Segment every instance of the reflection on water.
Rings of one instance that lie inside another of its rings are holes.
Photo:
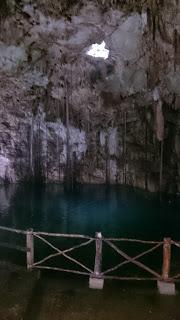
[[[11,199],[14,195],[16,191],[17,186],[16,185],[12,185],[12,186],[7,188],[6,186],[6,188],[1,186],[0,189],[0,210],[1,218],[2,218],[8,215],[9,205],[10,207],[10,201]]]
[[[66,233],[76,233],[93,235],[97,231],[102,231],[105,236],[113,236],[150,239],[161,239],[166,235],[180,240],[179,230],[180,226],[180,217],[179,213],[180,203],[179,199],[166,198],[160,201],[158,196],[124,187],[112,187],[108,189],[104,186],[86,186],[80,187],[73,192],[66,192],[61,185],[48,185],[43,187],[23,186],[0,187],[0,225],[4,225],[23,229],[34,228],[35,230],[54,231]],[[105,288],[102,292],[89,290],[86,279],[86,287],[82,287],[82,280],[78,277],[58,277],[43,273],[43,277],[38,283],[31,306],[28,310],[28,319],[60,319],[93,319],[98,318],[104,320],[124,319],[178,320],[180,315],[178,306],[179,302],[179,295],[171,298],[161,297],[156,293],[155,285],[152,290],[147,283],[138,288],[136,282],[132,288],[130,284],[126,284],[105,281]],[[81,251],[75,253],[74,257],[93,270],[95,248],[93,243],[91,247],[86,247]],[[0,259],[7,260],[15,263],[26,264],[26,254],[0,248]],[[116,255],[103,244],[103,253],[102,270],[106,270],[120,262],[120,256]],[[141,261],[161,274],[162,262],[162,248],[153,255],[148,255]],[[127,265],[115,274],[121,276],[149,276],[145,271],[132,265]],[[37,243],[35,238],[35,261],[39,260],[50,254],[52,250],[42,243]],[[78,270],[77,266],[61,257],[56,260],[46,262],[47,265]],[[0,240],[24,245],[26,239],[10,233],[3,238],[3,232],[0,232]],[[121,242],[121,248],[131,256],[144,251],[146,248],[132,245],[124,246]],[[180,257],[176,253],[171,264],[171,272],[175,274],[179,273],[180,267],[178,263]],[[72,247],[70,243],[60,239],[60,243],[54,244],[62,249]]]
[[[177,198],[165,198],[160,201],[158,195],[154,195],[130,188],[114,186],[108,188],[104,186],[82,186],[71,192],[65,191],[62,185],[32,186],[26,186],[16,186],[0,187],[0,225],[4,225],[23,229],[32,228],[36,230],[63,232],[64,233],[76,233],[94,235],[95,231],[100,231],[107,236],[114,236],[138,238],[151,239],[161,239],[165,236],[170,236],[179,240],[180,218],[180,200]]]

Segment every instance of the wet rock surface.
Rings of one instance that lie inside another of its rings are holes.
[[[152,191],[160,191],[178,193],[180,189],[180,149],[179,145],[180,101],[180,26],[179,22],[180,10],[179,2],[170,0],[160,4],[159,1],[148,1],[143,6],[129,1],[124,6],[123,1],[111,5],[102,1],[81,1],[78,6],[76,1],[70,6],[61,6],[61,1],[57,3],[38,1],[4,1],[3,14],[1,14],[0,53],[0,183],[40,180],[48,182],[66,182],[126,184],[135,186]],[[109,51],[109,58],[105,60],[86,56],[87,49],[94,43],[100,43],[104,40]]]
[[[139,319],[147,319],[156,320],[157,318],[161,320],[178,320],[179,316],[179,311],[177,308],[179,301],[179,295],[170,298],[156,294],[156,285],[129,284],[120,282],[113,282],[107,281],[103,290],[96,290],[88,289],[88,280],[80,278],[70,277],[63,278],[59,276],[53,278],[42,276],[38,284],[38,288],[35,293],[33,302],[29,310],[28,315],[25,319],[29,320],[33,319],[44,320],[52,318],[58,320],[61,316],[61,319],[65,320],[70,318],[74,320],[88,320],[97,318],[101,320],[112,320],[116,318],[122,318],[126,320]]]
[[[28,273],[25,269],[15,266],[9,264],[1,261],[0,264],[0,283],[1,287],[0,298],[0,318],[3,320],[17,320],[24,319],[32,293],[37,281],[37,276],[36,272]]]

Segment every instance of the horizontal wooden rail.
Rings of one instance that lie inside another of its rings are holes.
[[[171,241],[172,244],[175,245],[175,246],[180,248],[180,242],[175,241]]]
[[[70,238],[77,239],[84,239],[95,240],[95,238],[89,236],[76,234],[66,234],[56,233],[40,232],[36,232],[34,231],[33,233],[35,236],[38,235],[54,237]]]
[[[24,247],[14,243],[0,242],[0,247],[8,248],[24,252],[26,252],[27,258],[27,267],[29,270],[36,269],[60,271],[70,273],[88,276],[91,278],[90,283],[92,287],[96,285],[102,287],[105,279],[145,281],[149,280],[168,283],[175,282],[180,282],[180,272],[172,276],[171,267],[171,261],[172,257],[171,253],[173,245],[180,249],[180,242],[172,240],[171,238],[166,238],[162,241],[155,241],[124,238],[108,237],[104,237],[101,232],[97,232],[94,237],[86,235],[75,234],[53,233],[39,231],[35,231],[31,229],[27,231],[23,230],[0,226],[0,231],[24,235],[26,236],[26,246]],[[150,253],[163,246],[162,255],[163,260],[162,269],[162,273],[157,272],[139,260],[139,259]],[[74,251],[91,244],[92,242],[94,245],[94,268],[90,267],[70,255]],[[114,266],[110,267],[106,270],[102,270],[102,265],[104,244],[108,245],[111,249],[119,255],[121,259],[119,263]],[[136,266],[149,274],[149,277],[141,277],[137,275],[132,276],[124,276],[115,274],[115,271],[128,264],[131,264]],[[33,241],[37,239],[53,250],[53,252],[39,260],[35,261],[34,254],[36,242]],[[52,259],[61,256],[63,257],[68,261],[74,265],[73,269],[67,268],[62,268],[57,266],[45,265],[44,264]],[[71,239],[76,240],[76,244],[71,247],[62,250],[55,245],[51,238],[60,238]],[[135,256],[131,256],[127,254],[126,249],[122,249],[122,242],[127,243],[126,247],[131,243],[141,247],[143,251]],[[145,250],[145,246],[149,246],[150,247]]]
[[[118,280],[133,281],[157,281],[157,278],[155,277],[129,277],[123,276],[125,277],[116,276],[112,276],[106,275],[108,276],[103,276],[104,279],[114,280]]]
[[[131,242],[135,243],[148,244],[163,244],[163,241],[156,241],[140,240],[136,239],[120,238],[104,238],[104,240],[119,242]]]
[[[95,237],[91,237],[86,235],[74,234],[69,234],[57,233],[53,233],[37,231],[33,231],[33,235],[38,235],[54,237],[70,238],[77,239],[88,239],[95,240]],[[23,234],[26,235],[27,233],[27,231],[13,228],[6,227],[4,226],[0,226],[0,230],[10,232],[19,234]]]
[[[82,275],[90,276],[91,273],[89,273],[81,271],[69,269],[55,267],[43,266],[36,266],[33,268],[39,269],[59,271],[64,272],[71,273],[75,274]]]
[[[0,225],[0,230],[10,232],[19,234],[23,234],[26,235],[27,233],[27,231],[17,229],[1,226]]]

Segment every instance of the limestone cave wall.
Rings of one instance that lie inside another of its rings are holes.
[[[180,14],[180,2],[176,0],[150,0],[144,1],[128,0],[60,1],[1,0],[0,9],[0,183],[31,181],[58,182],[64,181],[71,185],[76,182],[88,183],[126,184],[152,191],[160,191],[176,193],[180,192]],[[93,58],[85,54],[90,45],[104,41],[111,54],[107,60]]]

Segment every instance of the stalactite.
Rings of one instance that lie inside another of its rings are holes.
[[[74,151],[73,154],[70,154],[71,166],[70,171],[71,169],[70,173],[71,177],[71,189],[73,189],[75,185],[76,179],[76,154]],[[70,74],[70,105],[73,106],[72,94],[73,88],[73,65],[71,65]],[[72,123],[74,122],[73,115],[73,111],[71,114],[71,119]]]
[[[87,128],[87,133],[91,132],[90,131],[90,111],[91,113],[90,108],[88,108],[88,115]]]
[[[56,115],[58,127],[56,135],[56,153],[57,159],[56,157],[58,172],[58,178],[60,182],[60,143],[59,139],[60,135],[60,113],[59,100],[57,100],[56,102],[55,100],[55,105]]]
[[[174,42],[173,40],[174,44],[174,71],[176,71],[176,66],[177,62],[176,59],[177,61],[177,56],[178,42],[178,36],[177,29],[174,29]]]
[[[147,0],[147,10],[146,8],[147,15],[147,19],[149,28],[152,32],[153,41],[157,40],[156,39],[156,35],[157,29],[158,29],[162,37],[169,41],[166,30],[165,25],[163,21],[161,11],[164,6],[164,0]]]
[[[158,141],[162,141],[164,138],[164,117],[162,109],[162,102],[163,101],[159,100],[156,107],[156,133]]]
[[[89,162],[90,154],[89,148],[90,144],[90,117],[91,119],[90,113],[91,111],[89,107],[88,106],[87,113],[87,120],[86,124],[87,138],[87,144],[88,146],[86,154],[88,160]],[[88,175],[89,181],[88,181],[90,184],[91,180],[90,165],[90,163],[88,163]]]
[[[146,13],[147,11],[147,21],[149,29],[150,31],[152,27],[152,22],[151,11],[149,7],[148,6]]]
[[[58,131],[58,139],[57,137],[58,142],[57,140],[58,145],[57,149],[58,155],[58,178],[60,182],[61,178],[61,153],[60,149],[59,140],[60,133]]]
[[[154,94],[154,100],[156,103],[155,109],[156,121],[156,135],[157,139],[160,143],[160,160],[159,179],[159,188],[160,192],[162,191],[162,187],[163,183],[162,178],[163,180],[163,158],[164,140],[164,118],[162,106],[162,103],[158,89],[159,88],[155,88],[154,91],[153,96]]]
[[[156,15],[153,15],[153,41],[155,41],[156,35]]]
[[[123,176],[123,181],[125,185],[126,183],[126,168],[127,158],[126,160],[127,154],[127,145],[126,147],[127,140],[126,142],[127,138],[127,114],[125,110],[124,115],[124,142],[123,147],[124,161]]]
[[[73,156],[72,167],[72,188],[74,188],[77,182],[77,167],[78,169],[77,163],[77,159],[76,152],[73,152]]]
[[[69,122],[69,95],[68,82],[66,78],[66,166],[65,183],[65,187],[69,189],[71,186],[71,163],[70,146],[70,139]]]
[[[159,189],[161,193],[162,191],[162,187],[163,183],[162,178],[163,180],[163,163],[164,147],[164,140],[160,141],[160,168],[159,183]]]
[[[68,89],[68,85],[66,80],[66,165],[68,170],[69,168],[70,155],[69,144],[69,104]],[[69,172],[67,172],[67,175],[69,175]]]
[[[41,137],[40,122],[40,118],[38,115],[38,143],[37,154],[38,152],[37,161],[37,173],[39,179],[41,176]]]
[[[7,2],[7,0],[3,0],[2,2],[1,0],[0,7],[0,21],[2,18],[6,18],[10,13],[11,12]]]
[[[44,181],[44,176],[43,151],[42,146],[41,127],[41,119],[40,110],[38,110],[38,113],[36,117],[36,137],[35,135],[33,140],[34,146],[34,154],[33,158],[34,158],[33,162],[34,168],[34,181],[39,183],[43,183]]]
[[[19,169],[21,177],[23,177],[23,165],[22,161],[23,157],[23,150],[22,152],[23,148],[23,132],[22,127],[20,122],[19,124],[19,140],[21,144],[20,145],[20,149],[18,153],[19,153],[19,159],[20,157],[19,165]],[[9,182],[8,179],[9,181],[9,177],[6,178],[7,182]]]
[[[148,187],[148,129],[147,114],[147,108],[145,108],[145,188],[147,191]]]
[[[34,164],[33,157],[33,151],[34,135],[34,116],[32,115],[30,130],[30,176],[33,177],[34,173],[34,169],[33,162]]]
[[[47,123],[46,126],[46,133],[45,131],[46,146],[45,158],[46,166],[46,174],[45,172],[46,181],[48,181],[49,174],[48,169],[48,140],[47,127]]]
[[[110,183],[110,163],[109,148],[109,134],[108,129],[106,134],[105,141],[105,149],[106,165],[106,185],[109,185]]]

